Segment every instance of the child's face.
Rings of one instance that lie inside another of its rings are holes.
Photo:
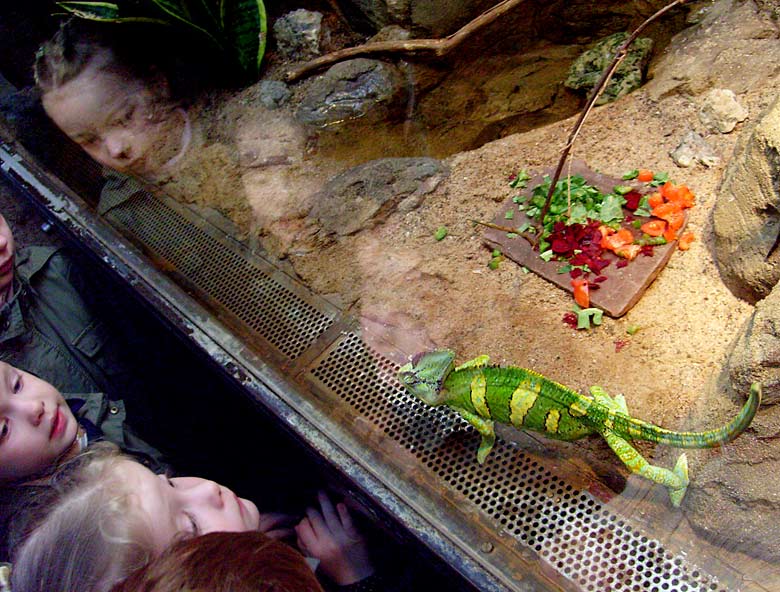
[[[77,422],[61,394],[49,383],[0,361],[0,482],[14,480],[33,475],[52,466],[75,442],[78,430]]]
[[[104,49],[91,60],[80,74],[63,85],[45,94],[42,99],[46,112],[58,127],[98,162],[121,172],[152,179],[168,161],[178,154],[182,141],[183,119],[167,102],[167,84],[161,79],[157,88],[150,88],[151,84],[111,68],[114,57]]]
[[[182,533],[198,535],[221,531],[240,532],[259,529],[259,514],[254,502],[240,498],[229,489],[209,480],[192,477],[169,478],[164,475],[157,475],[139,463],[128,460],[118,464],[117,469],[124,482],[135,495],[137,506],[145,515],[154,539],[155,552],[159,553],[170,545],[176,536]]]
[[[11,286],[13,278],[15,247],[13,235],[9,226],[4,217],[0,214],[0,294]]]

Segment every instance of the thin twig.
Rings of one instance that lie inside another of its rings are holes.
[[[604,90],[607,84],[618,67],[627,54],[628,48],[649,24],[673,8],[686,2],[688,0],[675,0],[652,15],[639,26],[619,48],[613,61],[603,73],[578,119],[563,150],[554,175],[552,179],[545,203],[540,215],[537,237],[541,237],[541,232],[544,226],[544,220],[548,212],[556,185],[560,177],[565,161],[587,117],[592,110],[597,100]]]
[[[512,233],[524,238],[533,244],[531,237],[528,232],[520,232],[519,229],[500,225],[488,222],[471,219],[470,221],[474,224],[483,226],[508,233]]]
[[[419,39],[372,42],[357,46],[335,51],[319,57],[287,71],[284,77],[287,82],[294,81],[311,72],[344,60],[358,56],[394,53],[401,53],[412,55],[421,54],[436,57],[442,57],[450,52],[459,45],[476,30],[494,21],[525,0],[504,0],[468,23],[454,33],[442,39]]]

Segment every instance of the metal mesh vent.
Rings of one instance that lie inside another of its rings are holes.
[[[291,359],[298,357],[326,329],[332,324],[335,313],[327,314],[302,298],[280,280],[269,265],[238,245],[229,247],[202,228],[193,224],[182,211],[174,210],[174,206],[143,192],[136,192],[127,200],[111,209],[105,217],[124,226],[161,262],[162,266],[185,277],[192,287],[239,320],[244,326],[254,332]]]
[[[492,519],[497,530],[531,548],[557,571],[586,591],[648,592],[708,590],[712,591],[727,590],[715,578],[668,551],[657,541],[646,537],[585,491],[579,491],[548,471],[538,462],[514,446],[498,441],[486,465],[476,463],[477,434],[457,414],[445,408],[431,408],[406,393],[393,379],[398,366],[371,355],[357,335],[349,334],[312,371],[312,376],[386,434],[411,452],[450,487],[465,496]]]

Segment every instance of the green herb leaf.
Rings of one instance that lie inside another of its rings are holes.
[[[622,175],[622,179],[625,180],[630,180],[635,179],[638,175],[639,172],[638,169],[634,169],[634,170],[627,172]]]
[[[492,252],[491,256],[494,257],[498,257],[502,255],[501,251],[497,249],[494,249]]]
[[[519,236],[519,234],[514,232],[508,232],[507,234],[506,232],[506,237],[510,239],[518,238]]]
[[[434,232],[434,237],[436,241],[440,241],[444,239],[447,235],[448,234],[448,230],[445,226],[441,226]]]
[[[531,178],[528,172],[524,169],[519,171],[515,177],[510,183],[510,187],[515,188],[526,188],[527,182]]]
[[[666,183],[669,179],[669,174],[666,172],[661,172],[655,174],[652,181],[649,184],[650,186],[657,187]]]
[[[513,219],[514,215],[514,211],[510,209],[510,210],[507,211],[504,216],[505,219],[509,220]]]
[[[543,252],[540,253],[540,258],[548,262],[553,258],[554,254],[552,250],[548,249]]]
[[[622,196],[628,193],[633,190],[633,187],[626,185],[618,185],[613,188],[614,193],[615,193]]]
[[[605,222],[609,222],[613,220],[622,220],[624,216],[622,206],[626,203],[625,199],[617,195],[611,194],[605,195],[605,197],[600,209],[600,214],[599,219]]]

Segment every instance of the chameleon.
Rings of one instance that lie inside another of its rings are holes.
[[[721,428],[700,432],[676,432],[630,416],[623,394],[611,397],[602,387],[592,386],[588,395],[580,393],[528,369],[490,365],[488,356],[480,356],[454,368],[455,353],[450,350],[442,349],[417,354],[398,371],[398,379],[405,389],[428,405],[434,406],[445,405],[452,408],[480,433],[481,441],[477,454],[478,463],[483,464],[496,442],[494,422],[509,424],[518,429],[535,431],[551,438],[563,441],[574,441],[592,434],[600,434],[630,471],[667,487],[673,506],[679,507],[689,484],[687,457],[682,452],[672,470],[652,465],[630,444],[630,440],[643,440],[683,448],[709,448],[731,441],[749,426],[761,402],[762,392],[760,383],[752,384],[747,402],[733,420]]]

